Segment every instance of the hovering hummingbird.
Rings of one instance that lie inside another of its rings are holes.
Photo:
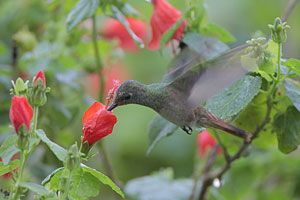
[[[108,110],[112,110],[118,106],[129,104],[137,104],[149,107],[171,122],[181,127],[186,133],[191,134],[193,127],[210,127],[219,129],[244,139],[246,141],[250,141],[251,135],[227,122],[224,121],[208,111],[203,107],[203,103],[210,97],[221,91],[248,72],[242,66],[240,59],[236,59],[248,45],[239,46],[233,49],[229,49],[226,45],[214,39],[201,37],[193,35],[194,41],[191,46],[183,45],[181,52],[175,57],[171,63],[171,70],[166,74],[161,82],[147,85],[134,80],[125,81],[117,90],[113,101]]]

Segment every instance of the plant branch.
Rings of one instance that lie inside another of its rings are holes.
[[[28,159],[31,153],[39,143],[40,142],[32,144],[34,146],[30,146],[30,144],[27,144],[28,148],[27,149],[21,148],[20,159],[21,160],[20,169],[18,173],[16,182],[14,186],[14,191],[12,196],[11,197],[12,200],[18,200],[22,194],[22,190],[20,186],[21,181],[22,182],[24,170],[25,168],[26,162]],[[33,121],[32,126],[30,132],[30,133],[27,138],[26,136],[24,139],[27,140],[26,143],[30,143],[30,139],[28,138],[34,138],[35,136],[35,132],[37,128],[38,111],[38,107],[35,106],[33,110],[34,110],[33,115]]]
[[[97,34],[96,19],[96,15],[92,16],[92,25],[93,33],[92,37],[94,50],[96,65],[98,71],[99,81],[100,90],[99,91],[99,101],[103,102],[104,100],[104,89],[105,83],[103,73],[103,63],[101,59],[100,53],[97,42]],[[120,182],[117,178],[113,169],[105,148],[104,145],[103,141],[99,141],[97,144],[97,147],[99,151],[102,156],[101,159],[103,162],[109,177],[120,186]]]
[[[289,1],[285,9],[284,13],[282,17],[282,21],[287,21],[288,18],[292,11],[295,7],[298,2],[298,0],[289,0]]]
[[[277,77],[274,81],[272,87],[269,92],[266,104],[267,104],[267,107],[265,115],[261,123],[257,126],[255,130],[251,136],[249,141],[245,140],[244,141],[244,142],[239,149],[234,155],[228,157],[228,155],[224,154],[224,155],[226,162],[222,169],[218,172],[214,174],[211,173],[212,169],[212,167],[211,167],[206,170],[204,170],[201,189],[197,199],[202,200],[204,200],[209,189],[212,185],[214,180],[217,179],[221,180],[223,176],[230,168],[234,161],[238,160],[241,157],[248,147],[253,141],[253,140],[257,138],[259,134],[271,120],[270,118],[273,105],[275,101],[276,90],[277,86],[281,79],[281,75],[280,71],[282,51],[282,44],[278,42],[278,55],[277,64],[278,68]]]

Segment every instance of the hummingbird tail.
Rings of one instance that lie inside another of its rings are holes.
[[[242,138],[247,142],[248,142],[252,139],[251,138],[252,135],[243,130],[232,125],[217,117],[211,113],[207,111],[203,108],[198,107],[195,111],[195,114],[197,118],[197,124],[201,126],[209,127],[219,129],[238,137]]]

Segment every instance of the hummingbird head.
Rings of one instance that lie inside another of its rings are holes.
[[[142,84],[137,81],[133,80],[128,80],[121,84],[119,88],[118,88],[116,92],[115,97],[112,104],[108,107],[109,112],[118,106],[135,103],[138,103],[139,95],[142,91],[140,91],[144,88]]]

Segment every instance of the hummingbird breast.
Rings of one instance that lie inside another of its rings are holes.
[[[179,94],[178,95],[176,90],[168,90],[164,92],[163,105],[159,110],[156,110],[161,116],[173,123],[179,126],[191,126],[194,124],[195,120],[195,115],[193,111],[195,109],[190,106],[189,105],[185,98]]]

